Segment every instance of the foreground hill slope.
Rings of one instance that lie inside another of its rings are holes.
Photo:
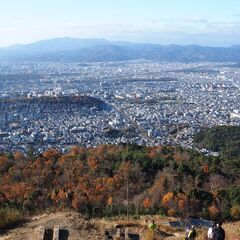
[[[66,240],[100,240],[104,239],[104,233],[107,228],[114,237],[116,234],[116,225],[121,225],[128,228],[129,233],[140,235],[139,236],[141,240],[148,240],[152,239],[149,231],[147,227],[146,220],[155,219],[159,231],[155,234],[156,240],[164,239],[169,240],[179,240],[184,238],[186,232],[169,226],[169,222],[177,219],[157,216],[143,216],[138,219],[123,220],[113,219],[99,219],[85,220],[80,214],[70,211],[65,212],[47,213],[33,217],[24,224],[8,231],[1,235],[0,236],[0,240],[11,240],[15,239],[20,240],[33,240],[37,239],[39,231],[42,227],[51,228],[55,226],[60,226],[60,228],[66,230],[67,234]],[[240,240],[240,222],[236,222],[234,223],[225,223],[223,226],[226,232],[226,240]],[[207,227],[202,229],[198,229],[198,235],[197,240],[202,240],[206,239],[207,231]]]
[[[9,231],[1,235],[0,236],[0,240],[11,240],[15,239],[22,240],[33,240],[38,239],[38,235],[42,227],[51,228],[55,226],[59,226],[63,229],[67,230],[69,235],[68,240],[74,240],[99,239],[103,239],[103,236],[105,225],[94,221],[95,220],[88,221],[83,219],[78,213],[74,212],[57,212],[59,213],[44,214],[35,216],[30,219],[24,224]]]

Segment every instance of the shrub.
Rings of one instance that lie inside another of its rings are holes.
[[[168,213],[168,216],[173,216],[177,213],[176,212],[172,207],[169,211],[168,209],[167,215]]]
[[[234,206],[230,209],[231,217],[235,219],[240,219],[240,205],[235,205],[237,206]]]
[[[5,229],[12,226],[13,225],[17,223],[18,223],[23,220],[23,217],[20,211],[19,211],[15,209],[5,208],[4,209],[0,209],[0,229]]]
[[[213,205],[208,208],[209,213],[212,218],[212,219],[216,219],[219,213],[219,208],[218,210],[217,206]]]

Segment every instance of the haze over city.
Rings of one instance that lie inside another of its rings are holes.
[[[39,1],[24,0],[20,1],[16,0],[10,0],[8,1],[1,1],[0,18],[0,47],[8,46],[13,44],[22,43],[28,43],[44,39],[60,37],[95,38],[104,38],[117,41],[147,42],[167,45],[172,44],[181,44],[179,45],[193,44],[213,46],[228,46],[239,44],[240,30],[240,2],[236,0],[204,0],[200,1],[186,0],[171,0],[167,1],[161,0],[123,0],[119,1],[105,0],[100,1],[96,0],[87,1],[81,0],[53,0],[49,1],[45,0]]]

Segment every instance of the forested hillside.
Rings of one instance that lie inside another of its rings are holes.
[[[90,216],[108,216],[126,214],[127,196],[127,188],[129,192],[129,210],[131,215],[150,213],[185,217],[190,216],[200,216],[205,218],[240,219],[240,169],[236,162],[227,161],[216,157],[205,157],[196,152],[173,147],[147,147],[132,145],[101,145],[96,148],[88,148],[74,147],[68,154],[60,154],[57,150],[51,149],[39,155],[30,154],[25,156],[19,152],[13,153],[2,153],[0,157],[0,202],[1,208],[13,208],[28,213],[34,213],[43,211],[47,208],[61,209],[66,208],[73,208],[77,211]]]
[[[222,157],[226,158],[240,158],[240,127],[238,126],[217,126],[219,127],[214,127],[209,129],[205,129],[195,136],[195,143],[201,148],[206,148],[213,151],[221,153]]]

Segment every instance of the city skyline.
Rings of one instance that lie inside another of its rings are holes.
[[[0,47],[8,46],[20,43],[24,44],[45,39],[61,37],[94,38],[105,38],[111,40],[158,43],[163,45],[174,44],[186,45],[187,44],[195,44],[213,46],[228,46],[239,44],[239,40],[240,34],[238,30],[240,26],[240,3],[234,0],[226,1],[225,0],[219,1],[214,0],[210,1],[204,0],[200,2],[195,2],[188,0],[179,1],[175,0],[167,1],[158,1],[154,0],[144,1],[115,1],[105,0],[101,1],[93,0],[91,2],[71,0],[67,2],[63,0],[59,1],[54,0],[50,1],[33,2],[28,0],[19,1],[12,0],[1,4],[0,17]]]

